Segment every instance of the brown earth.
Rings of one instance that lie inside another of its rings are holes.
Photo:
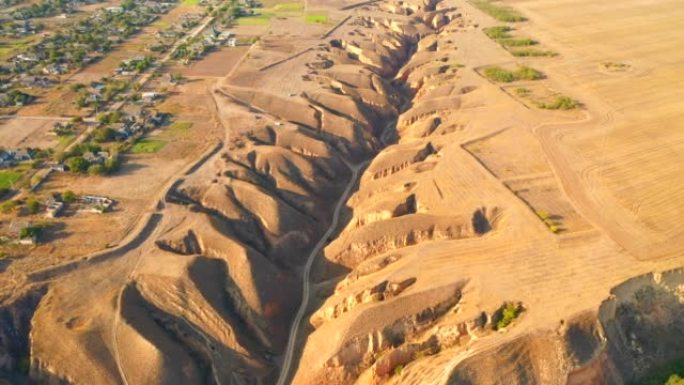
[[[17,382],[20,359],[30,359],[29,378],[37,384],[625,384],[642,378],[661,366],[684,358],[682,329],[683,234],[676,222],[682,213],[681,135],[675,126],[681,119],[680,77],[674,70],[682,54],[671,37],[682,14],[675,2],[626,1],[619,4],[543,0],[510,2],[530,19],[518,29],[559,53],[557,57],[519,60],[545,73],[536,85],[581,100],[582,108],[572,111],[539,110],[479,75],[481,67],[512,64],[511,54],[480,30],[498,23],[463,0],[386,1],[339,9],[352,4],[309,2],[306,7],[328,9],[344,22],[323,39],[318,29],[293,28],[290,34],[267,35],[211,87],[211,78],[181,85],[161,108],[172,109],[199,125],[204,114],[214,111],[224,144],[161,186],[137,186],[158,198],[127,239],[105,252],[12,276],[17,282],[0,313],[11,327],[0,330],[2,337],[16,333],[19,339],[0,338],[0,370]],[[604,61],[630,62],[630,71],[606,72]],[[504,326],[504,309],[514,307],[520,316]],[[184,141],[168,152],[185,149]],[[282,19],[283,29],[296,22]],[[639,35],[623,23],[641,28]]]

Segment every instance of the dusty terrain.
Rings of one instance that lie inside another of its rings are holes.
[[[163,157],[132,162],[150,183],[127,187],[147,207],[129,224],[131,231],[111,248],[49,266],[10,261],[5,276],[13,282],[0,310],[0,371],[9,383],[66,384],[617,384],[637,383],[665,365],[684,360],[682,286],[684,282],[684,230],[677,225],[684,211],[684,136],[678,128],[682,122],[684,78],[678,71],[683,58],[678,30],[684,11],[676,1],[625,0],[618,4],[592,1],[522,0],[509,2],[528,19],[514,27],[558,54],[551,57],[516,57],[483,33],[483,28],[502,24],[463,0],[386,0],[368,3],[309,0],[306,11],[326,11],[334,23],[304,28],[300,18],[274,19],[268,32],[239,59],[224,59],[230,70],[220,71],[199,63],[185,71],[192,80],[161,106],[196,124],[191,136],[201,136],[202,115],[214,114],[221,145],[177,159],[193,140],[177,140]],[[501,85],[485,77],[487,67],[517,68],[524,65],[538,69],[544,77]],[[540,108],[528,98],[567,95],[581,103],[569,111]],[[99,188],[116,189],[114,178]],[[207,59],[219,64],[222,51]],[[507,309],[517,315],[504,324]]]

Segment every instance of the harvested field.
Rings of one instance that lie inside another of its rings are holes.
[[[38,117],[24,116],[4,119],[0,120],[0,142],[2,146],[10,148],[23,147],[50,148],[54,147],[58,143],[59,138],[51,132],[55,123],[64,121],[64,119],[38,116]]]

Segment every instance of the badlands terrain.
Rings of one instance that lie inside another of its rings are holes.
[[[382,0],[357,3],[343,0],[307,0],[304,9],[327,13],[333,23],[307,26],[292,18],[275,18],[266,33],[208,87],[209,97],[186,101],[213,114],[221,144],[197,155],[178,175],[149,194],[154,203],[125,240],[114,247],[49,266],[11,270],[11,289],[4,294],[0,311],[0,384],[140,385],[317,384],[663,384],[684,367],[684,229],[680,225],[684,210],[684,92],[682,23],[684,10],[679,1],[520,0],[501,2],[450,0]],[[523,54],[509,39],[534,39],[530,49]],[[513,21],[496,20],[502,10],[519,16]]]

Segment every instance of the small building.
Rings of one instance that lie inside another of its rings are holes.
[[[227,45],[230,47],[236,47],[238,44],[237,38],[233,37],[227,39]]]
[[[46,211],[45,216],[49,218],[57,218],[64,208],[65,205],[64,202],[53,197],[51,197],[45,201]]]
[[[84,195],[79,198],[79,202],[82,207],[77,211],[84,212],[103,213],[108,211],[115,202],[111,199],[106,197],[100,196],[88,195]]]

